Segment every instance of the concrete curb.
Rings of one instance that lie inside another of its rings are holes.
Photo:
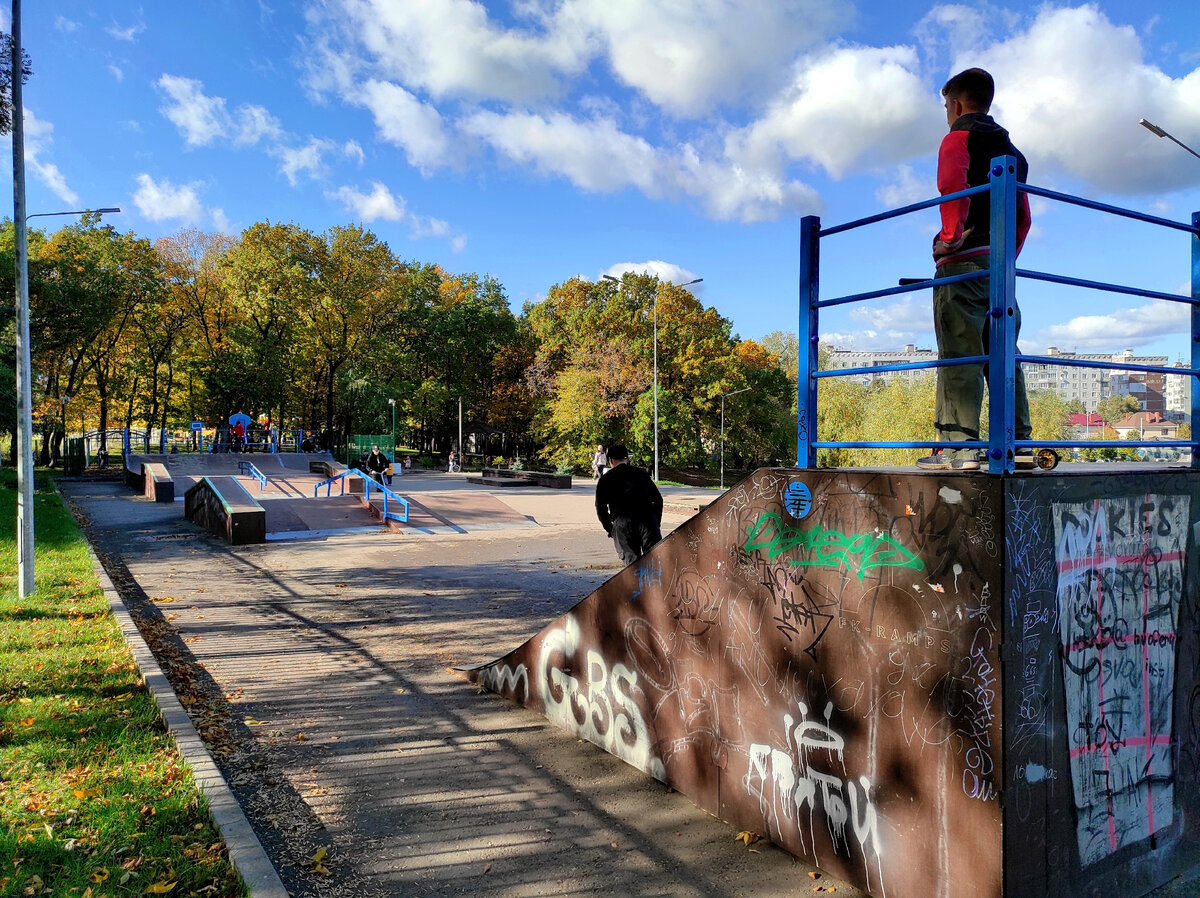
[[[95,572],[123,636],[173,738],[180,753],[208,802],[212,816],[227,846],[230,859],[254,898],[290,898],[288,893],[233,794],[139,631],[123,601],[89,542],[89,551]],[[59,493],[60,501],[71,511],[63,496]]]

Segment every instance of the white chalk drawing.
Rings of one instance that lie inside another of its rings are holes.
[[[808,719],[808,708],[804,702],[798,702],[799,720],[786,713],[783,717],[786,745],[782,747],[756,743],[750,745],[748,770],[744,783],[747,792],[758,799],[760,809],[772,834],[781,834],[787,829],[794,829],[800,836],[802,852],[810,851],[815,863],[821,865],[813,829],[822,817],[835,851],[841,856],[850,856],[851,834],[862,857],[866,878],[866,890],[873,892],[871,862],[873,856],[879,895],[886,896],[882,878],[881,849],[877,811],[872,796],[872,785],[868,777],[848,778],[845,769],[843,737],[830,726],[833,704],[826,704],[824,723]],[[815,769],[815,761],[828,768],[840,767],[840,773]]]
[[[1175,779],[1172,760],[1173,698],[1178,611],[1182,597],[1189,502],[1188,495],[1141,495],[1053,505],[1058,575],[1057,597],[1066,704],[1068,740],[1081,864],[1089,865],[1172,824]]]
[[[610,671],[604,658],[595,650],[586,651],[582,680],[560,666],[564,659],[572,657],[578,648],[581,634],[579,625],[572,614],[563,617],[562,626],[546,632],[539,654],[538,667],[546,717],[553,723],[595,744],[660,781],[666,782],[665,766],[660,758],[654,756],[648,731],[635,695],[641,693],[637,673],[618,662]]]

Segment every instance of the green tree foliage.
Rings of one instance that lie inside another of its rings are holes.
[[[627,273],[619,284],[573,279],[552,287],[544,301],[525,309],[525,317],[537,348],[526,380],[535,403],[535,432],[546,444],[548,458],[585,469],[596,444],[627,443],[640,463],[652,464],[654,449],[654,406],[655,308],[657,304],[658,426],[660,466],[676,468],[713,463],[720,452],[720,396],[748,387],[749,391],[726,402],[726,454],[742,462],[790,458],[794,443],[790,385],[777,357],[758,344],[733,337],[729,321],[700,303],[690,292],[647,275]]]
[[[1129,415],[1140,411],[1141,407],[1138,400],[1127,394],[1125,395],[1114,395],[1100,401],[1097,405],[1097,412],[1108,426],[1114,426]]]

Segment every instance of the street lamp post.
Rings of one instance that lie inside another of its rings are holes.
[[[387,401],[391,409],[391,424],[392,428],[391,441],[392,442],[391,449],[392,460],[394,464],[395,456],[396,441],[395,430],[396,402],[395,398],[389,398]]]
[[[1188,146],[1160,127],[1143,118],[1139,120],[1139,124],[1160,138],[1164,137],[1172,141],[1194,156],[1200,159],[1200,154]]]
[[[747,391],[751,388],[747,387],[721,395],[721,449],[720,472],[720,488],[724,491],[724,472],[725,436],[725,401],[726,397],[739,394]]]
[[[654,454],[653,477],[655,481],[659,480],[659,429],[658,396],[657,327],[657,307],[658,293],[656,289],[653,306],[653,428]],[[701,282],[704,278],[696,278],[678,286],[687,287]],[[610,275],[602,275],[602,278],[619,284],[620,280]]]
[[[18,495],[17,507],[18,579],[18,596],[23,599],[32,594],[35,588],[34,567],[34,538],[31,369],[30,354],[27,222],[31,218],[49,214],[27,215],[26,209],[23,104],[21,24],[21,0],[13,0],[10,28],[10,48],[14,219],[14,243],[17,320],[16,347],[17,351],[16,382],[17,389]]]

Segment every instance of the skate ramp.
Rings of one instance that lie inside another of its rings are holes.
[[[680,791],[735,827],[756,832],[879,898],[1142,894],[1196,860],[1200,705],[1196,666],[1197,595],[1194,528],[1200,477],[1187,473],[1008,477],[887,471],[763,469],[742,482],[521,647],[469,671],[469,678],[532,709]],[[1104,662],[1088,655],[1087,608],[1059,584],[1088,565],[1079,559],[1081,507],[1095,520],[1121,519],[1145,544],[1118,550],[1125,566],[1156,566],[1154,577],[1130,575],[1150,611],[1125,624],[1128,646],[1148,649],[1139,671],[1125,671],[1123,706],[1109,708],[1109,726],[1125,721],[1125,746],[1138,731],[1141,768],[1095,733]],[[1019,646],[1001,641],[1015,617],[1032,629]],[[1105,757],[1124,766],[1104,784],[1094,778]],[[1135,719],[1131,710],[1139,682],[1151,710]],[[1059,633],[1080,630],[1059,651]]]

